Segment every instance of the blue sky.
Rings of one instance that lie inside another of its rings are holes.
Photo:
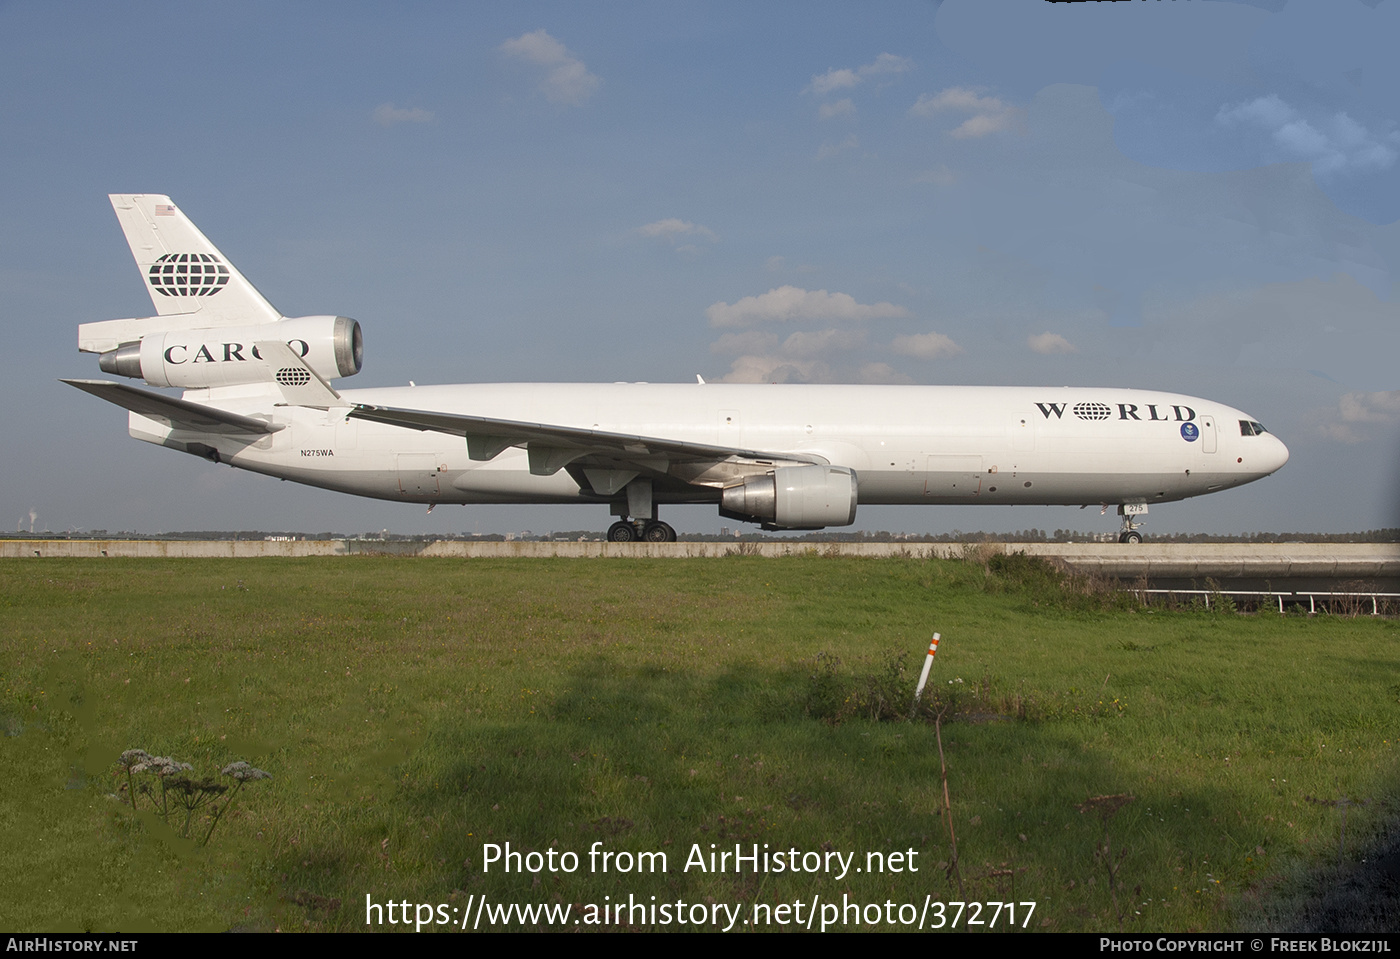
[[[474,381],[717,380],[1130,386],[1176,390],[1246,409],[1289,443],[1293,460],[1278,474],[1250,487],[1154,510],[1146,531],[1348,530],[1400,524],[1400,306],[1395,299],[1400,209],[1399,66],[1387,46],[1400,32],[1398,0],[1080,4],[951,0],[941,3],[278,4],[0,2],[0,316],[7,410],[0,520],[43,528],[487,531],[603,528],[601,508],[420,507],[355,499],[226,469],[128,439],[124,413],[58,383],[59,376],[97,377],[96,358],[75,352],[75,324],[152,311],[105,194],[167,192],[284,314],[344,313],[365,325],[366,367],[345,386]],[[862,508],[860,527],[913,531],[1115,526],[1111,518],[1065,508]],[[681,530],[718,530],[713,509],[668,512]]]

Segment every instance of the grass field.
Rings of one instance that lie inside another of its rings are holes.
[[[367,901],[442,904],[450,917],[478,902],[571,904],[573,913],[615,902],[737,904],[749,918],[754,903],[924,903],[935,900],[1036,902],[1029,930],[1220,930],[1272,922],[1270,909],[1337,861],[1345,818],[1345,856],[1351,860],[1393,820],[1400,724],[1400,626],[1390,621],[1153,608],[1072,583],[1037,561],[971,554],[963,561],[728,558],[692,561],[335,559],[319,560],[23,560],[0,563],[0,704],[5,771],[0,788],[0,927],[16,930],[363,930]],[[116,759],[134,746],[191,763],[199,777],[244,759],[274,776],[245,786],[206,846],[180,836],[139,793],[134,812]],[[847,875],[683,869],[694,845],[708,856],[711,847],[856,854]],[[486,843],[516,850],[578,854],[578,871],[485,872]],[[944,637],[930,680],[935,705],[910,722],[907,709],[931,631]],[[593,844],[602,852],[667,854],[666,873],[590,869]],[[941,739],[959,855],[953,872],[933,712],[946,706]],[[854,872],[870,852],[895,854],[883,872]],[[904,929],[896,912],[893,920],[837,928]]]

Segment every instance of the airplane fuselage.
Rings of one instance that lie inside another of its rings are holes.
[[[347,403],[441,411],[652,436],[706,444],[805,455],[855,470],[861,504],[1019,504],[1070,505],[1168,502],[1248,483],[1275,471],[1287,460],[1287,448],[1270,434],[1245,435],[1252,416],[1206,399],[1153,391],[1095,388],[680,384],[525,384],[514,383],[343,390]],[[347,418],[344,411],[267,405],[265,397],[243,403],[224,399],[221,408],[261,416],[286,427],[259,440],[182,433],[133,412],[130,427],[136,437],[180,448],[192,441],[215,447],[223,463],[315,486],[385,499],[427,503],[595,503],[607,498],[582,488],[566,471],[532,475],[523,449],[507,449],[489,461],[473,461],[461,437]],[[719,490],[682,483],[657,483],[656,502],[714,502]],[[199,402],[201,391],[189,391],[185,397]]]

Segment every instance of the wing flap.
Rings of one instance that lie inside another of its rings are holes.
[[[166,422],[173,428],[205,433],[234,434],[268,434],[276,432],[284,427],[263,420],[147,391],[123,384],[109,381],[64,379],[63,382],[128,410],[158,421]]]

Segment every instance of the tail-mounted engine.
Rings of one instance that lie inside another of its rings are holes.
[[[140,379],[155,387],[199,388],[229,386],[265,381],[268,374],[253,343],[265,340],[283,340],[319,375],[326,380],[354,375],[362,369],[363,341],[359,322],[343,316],[309,316],[244,327],[225,327],[152,332],[101,352],[98,363],[104,372]],[[110,321],[118,324],[148,321]]]
[[[845,526],[854,523],[857,504],[857,479],[853,470],[847,468],[812,465],[796,467],[780,467],[762,475],[748,477],[740,483],[723,488],[720,511],[721,516],[748,522],[760,522],[763,529],[818,529],[828,526]]]

